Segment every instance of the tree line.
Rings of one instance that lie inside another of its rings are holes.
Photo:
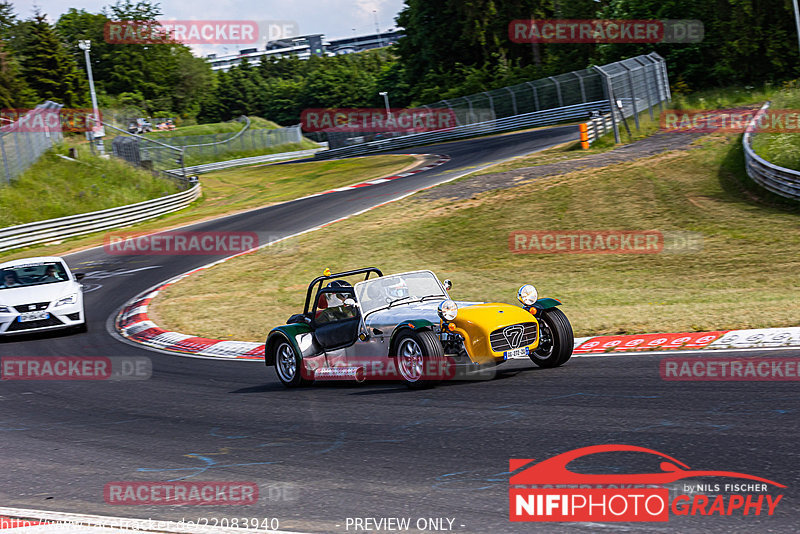
[[[193,57],[189,48],[179,43],[147,45],[109,44],[103,40],[103,27],[108,20],[154,20],[162,15],[160,4],[146,0],[121,0],[97,13],[72,8],[51,25],[41,12],[20,20],[9,1],[0,4],[0,107],[20,107],[51,99],[73,108],[89,104],[83,52],[76,46],[80,39],[92,40],[92,67],[102,107],[134,107],[150,115],[167,114],[201,122],[227,120],[242,114],[260,115],[283,124],[297,123],[303,108],[383,106],[379,91],[389,91],[393,107],[412,106],[488,90],[655,51],[666,59],[672,83],[686,90],[735,85],[760,85],[799,77],[800,57],[791,0],[438,0],[407,0],[396,20],[407,36],[390,48],[335,57],[273,59],[254,64],[243,62],[226,72],[212,72],[205,59]],[[529,44],[513,43],[508,34],[509,22],[516,19],[698,19],[705,25],[704,40],[691,44]]]

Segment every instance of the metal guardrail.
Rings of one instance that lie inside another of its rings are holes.
[[[198,183],[185,191],[167,196],[130,205],[93,212],[24,224],[0,229],[0,252],[32,245],[57,241],[107,229],[131,225],[185,208],[200,196],[202,186]]]
[[[325,148],[325,147],[311,149],[298,151],[280,153],[236,159],[193,166],[184,168],[187,174],[201,174],[243,165],[257,164],[311,156]],[[177,169],[167,172],[177,172],[181,170]]]
[[[605,101],[596,101],[517,115],[489,121],[458,126],[447,130],[440,130],[398,137],[315,153],[315,159],[323,159],[345,157],[424,144],[428,144],[479,135],[517,130],[585,118],[595,111],[603,113],[609,111],[609,103]]]
[[[764,188],[778,195],[800,201],[800,172],[775,165],[757,155],[752,148],[751,143],[758,120],[767,110],[771,103],[767,102],[752,119],[743,138],[743,143],[745,155],[745,165],[748,176]]]
[[[586,124],[587,128],[586,129],[587,137],[586,142],[590,145],[597,141],[600,137],[613,130],[613,126],[614,122],[611,114],[609,113],[590,119]]]

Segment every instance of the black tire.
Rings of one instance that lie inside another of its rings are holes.
[[[443,365],[445,361],[443,348],[439,340],[430,330],[414,331],[408,330],[400,334],[394,345],[393,355],[396,359],[397,371],[401,378],[410,389],[422,389],[434,387],[441,382]]]
[[[282,337],[273,344],[273,346],[276,374],[283,385],[290,388],[294,387],[298,387],[310,384],[312,381],[303,378],[302,368],[303,364],[302,360],[290,342]]]
[[[538,316],[540,327],[540,346],[530,354],[530,359],[538,366],[544,368],[553,368],[565,364],[571,357],[574,346],[574,337],[571,325],[565,314],[557,308],[551,308],[541,312]]]

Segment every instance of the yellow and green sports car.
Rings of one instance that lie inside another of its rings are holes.
[[[290,317],[286,324],[274,328],[267,337],[265,349],[266,366],[275,366],[278,379],[289,388],[324,380],[400,380],[412,388],[430,387],[446,379],[491,375],[496,366],[515,359],[531,360],[540,367],[557,367],[568,361],[573,351],[573,330],[568,320],[558,307],[559,301],[549,298],[540,299],[533,285],[523,285],[516,295],[522,307],[502,303],[456,302],[449,298],[450,280],[441,281],[429,269],[384,276],[379,269],[371,267],[332,274],[328,271],[312,281],[308,288],[303,312]],[[352,277],[364,278],[352,285],[346,280]]]

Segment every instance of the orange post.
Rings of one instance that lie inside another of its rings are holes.
[[[588,125],[587,123],[583,123],[579,125],[581,145],[582,149],[587,150],[589,149]]]

